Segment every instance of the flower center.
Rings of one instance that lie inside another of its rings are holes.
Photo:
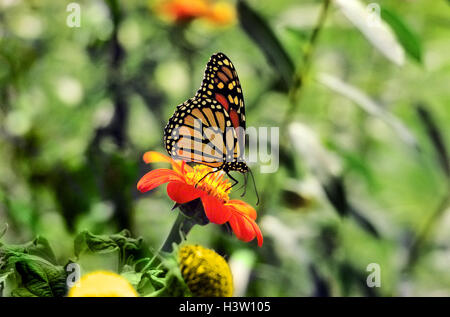
[[[225,259],[214,251],[203,247],[199,245],[186,245],[178,250],[178,258],[180,270],[185,281],[192,294],[199,297],[206,296],[220,296],[218,297],[232,296],[233,292],[233,281],[230,268]]]
[[[199,189],[206,192],[208,194],[215,197],[223,202],[228,202],[229,198],[229,194],[231,190],[231,185],[227,178],[223,180],[224,172],[220,171],[212,173],[211,174],[212,168],[202,165],[194,166],[194,172],[186,172],[186,182],[191,185],[195,186]]]

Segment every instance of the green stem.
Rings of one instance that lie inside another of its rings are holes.
[[[406,270],[411,270],[417,261],[420,256],[420,251],[425,245],[435,226],[442,215],[447,209],[450,204],[450,186],[448,186],[448,192],[441,201],[438,205],[435,211],[428,220],[423,227],[421,231],[416,239],[411,246],[409,250],[408,263],[407,261]]]
[[[159,252],[165,252],[170,253],[173,249],[173,243],[180,244],[182,241],[190,231],[195,224],[195,222],[190,219],[185,217],[182,212],[178,212],[178,215],[173,225],[169,234],[161,248]]]
[[[302,57],[302,61],[295,74],[294,78],[294,82],[288,93],[288,99],[289,103],[287,109],[281,122],[281,130],[282,138],[286,138],[287,128],[294,117],[293,114],[296,108],[300,98],[300,94],[303,89],[303,85],[311,64],[314,51],[320,32],[324,26],[329,9],[331,0],[324,0],[321,9],[318,19],[307,44]],[[260,212],[263,212],[267,201],[270,201],[271,198],[269,193],[274,193],[269,189],[274,187],[274,177],[275,173],[271,173],[268,177],[264,185],[264,190],[265,196],[263,194]]]
[[[283,127],[292,119],[292,114],[295,109],[299,99],[299,94],[309,70],[311,64],[312,58],[316,45],[319,35],[325,23],[327,15],[330,5],[330,0],[324,0],[321,9],[317,22],[313,30],[308,42],[305,47],[302,59],[301,65],[296,72],[293,85],[289,92],[289,105],[288,109],[285,114],[285,117],[283,121]]]
[[[198,205],[194,205],[194,207],[187,205],[181,205],[176,219],[166,239],[160,249],[141,270],[141,272],[146,272],[149,268],[158,269],[161,265],[161,253],[171,253],[173,250],[173,244],[180,244],[186,237],[195,224],[205,225],[204,220],[199,216],[199,212],[197,208]],[[192,216],[192,217],[184,215],[187,214]],[[200,211],[204,214],[203,210]]]
[[[123,249],[119,250],[119,255],[118,268],[118,272],[121,273],[125,264],[125,248],[121,248]]]

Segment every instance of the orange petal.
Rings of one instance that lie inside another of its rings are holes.
[[[159,162],[167,162],[172,163],[173,159],[170,158],[170,157],[155,151],[149,151],[145,153],[144,152],[143,159],[148,165],[148,163]]]
[[[170,1],[165,1],[160,7],[158,11],[167,16],[177,21],[187,20],[203,16],[208,12],[208,8],[209,4],[208,1],[202,0],[192,0],[188,1],[184,0],[174,0]]]
[[[145,153],[144,152],[143,158],[144,162],[148,164],[150,163],[159,162],[166,162],[171,164],[174,171],[176,171],[181,174],[181,163],[178,162],[174,160],[170,157],[158,152],[153,151],[149,151]]]
[[[258,225],[253,221],[251,222],[254,230],[256,234],[258,246],[261,247],[263,243],[263,238],[262,233]]]
[[[238,210],[239,212],[243,213],[251,218],[251,219],[256,220],[257,216],[257,214],[254,208],[250,205],[243,201],[239,200],[231,200],[225,205],[230,206],[231,206]]]
[[[211,222],[218,224],[223,224],[229,220],[231,215],[230,207],[228,208],[221,202],[216,198],[212,196],[206,194],[201,197],[206,215]]]
[[[172,182],[168,184],[167,189],[168,196],[174,201],[180,204],[183,204],[189,202],[198,198],[204,193],[200,190],[191,185],[189,185],[183,182]]]
[[[182,161],[181,164],[181,171],[183,175],[187,172],[193,172],[194,170],[191,166],[187,165],[185,161]]]
[[[258,242],[258,246],[262,247],[263,241],[262,234],[257,224],[247,215],[238,211],[236,208],[230,207],[232,214],[230,218],[229,223],[231,227],[237,238],[245,242],[248,242],[252,240],[256,237]]]
[[[235,20],[236,16],[235,10],[233,6],[231,4],[224,1],[221,1],[214,3],[210,9],[209,13],[206,16],[206,18],[215,23],[219,25],[224,25],[232,23]]]
[[[183,171],[184,172],[190,172],[193,170],[191,166],[187,165],[182,161],[179,161],[175,160],[168,156],[158,152],[154,151],[149,151],[145,153],[144,152],[143,158],[144,162],[148,164],[150,163],[159,162],[166,162],[171,164],[172,165],[172,169],[178,172],[182,175],[184,175]]]
[[[139,181],[137,185],[137,189],[142,192],[146,192],[155,188],[165,183],[172,181],[184,181],[180,174],[172,170],[168,169],[156,169],[145,174]]]

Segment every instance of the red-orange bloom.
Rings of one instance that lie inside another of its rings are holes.
[[[167,190],[168,196],[174,201],[179,204],[184,204],[199,198],[201,199],[204,211],[209,221],[218,224],[223,224],[228,222],[236,236],[241,240],[247,242],[252,240],[256,237],[260,247],[263,242],[262,234],[258,226],[255,222],[257,215],[255,209],[243,201],[229,199],[229,194],[231,190],[229,180],[224,178],[224,172],[218,172],[212,173],[205,177],[204,176],[211,171],[211,168],[203,165],[199,165],[192,167],[188,165],[183,161],[176,161],[165,155],[155,152],[150,151],[145,153],[143,158],[146,163],[157,162],[166,162],[171,163],[172,169],[161,168],[150,171],[141,178],[137,185],[138,191],[145,192],[151,190],[167,182]]]
[[[162,14],[164,14],[178,22],[179,21],[185,21],[204,16],[209,10],[207,1],[201,0],[188,0],[190,1],[182,0],[173,0],[167,1],[168,0],[160,2],[158,9]]]
[[[160,15],[176,22],[187,22],[196,19],[205,19],[216,25],[228,25],[234,22],[236,14],[234,8],[231,3],[224,1],[198,0],[160,0],[155,7],[156,12]]]

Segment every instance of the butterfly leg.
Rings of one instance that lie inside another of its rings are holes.
[[[237,189],[236,191],[238,191],[242,189],[243,188],[244,188],[244,192],[241,195],[241,197],[245,196],[246,192],[247,180],[247,174],[244,174],[244,184]]]
[[[228,189],[228,190],[235,186],[237,183],[238,185],[238,181],[233,177],[228,173],[230,172],[226,172],[227,176],[234,182]]]
[[[213,170],[204,175],[195,185],[196,188],[198,184],[209,175],[216,172],[218,170],[214,169]]]

